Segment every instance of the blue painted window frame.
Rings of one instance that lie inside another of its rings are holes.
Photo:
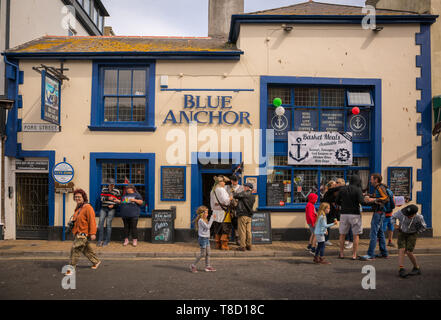
[[[156,131],[155,122],[155,61],[147,60],[133,62],[115,61],[93,61],[92,82],[91,115],[91,123],[89,127],[91,131]],[[146,69],[146,113],[144,122],[124,121],[108,122],[104,122],[104,69]]]
[[[161,190],[160,188],[161,196],[161,201],[174,201],[185,202],[186,200],[187,188],[186,190],[187,173],[186,171],[187,167],[185,166],[161,166],[160,172]],[[177,168],[184,169],[184,198],[182,199],[164,198],[163,195],[163,182],[162,184],[163,178],[163,169],[166,168]]]
[[[132,162],[141,162],[145,163],[145,199],[143,199],[147,205],[147,213],[143,208],[141,211],[141,217],[151,217],[152,212],[155,208],[155,154],[151,153],[90,153],[90,184],[89,197],[90,203],[94,208],[98,216],[99,213],[100,205],[100,195],[102,183],[102,179],[101,162],[108,162],[123,163]]]
[[[308,86],[331,87],[342,87],[346,89],[351,89],[370,88],[375,106],[370,114],[371,128],[369,152],[354,153],[354,157],[369,157],[370,172],[381,172],[381,140],[382,130],[381,111],[382,107],[381,100],[381,79],[365,79],[343,78],[324,78],[302,77],[261,76],[260,81],[260,128],[263,129],[263,136],[262,141],[266,141],[266,133],[264,129],[267,129],[268,123],[268,88],[274,86]],[[285,211],[301,211],[305,209],[306,203],[300,204],[292,204],[279,207],[266,206],[267,163],[262,163],[259,168],[260,172],[258,184],[259,203],[258,210]],[[268,157],[274,155],[285,155],[285,153],[278,151],[276,145],[274,148],[274,154],[267,154],[266,145],[262,144],[261,155]],[[357,170],[361,169],[368,170],[363,167],[353,167],[349,170]],[[309,167],[301,167],[296,170],[307,170]],[[334,170],[331,166],[328,170]],[[322,170],[326,170],[325,166]]]

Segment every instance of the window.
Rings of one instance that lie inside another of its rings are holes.
[[[267,176],[267,200],[269,196],[268,191],[272,184],[282,183],[284,187],[284,200],[286,206],[305,205],[309,194],[314,193],[324,196],[325,186],[330,180],[341,178],[347,180],[350,174],[358,174],[362,181],[362,189],[367,190],[369,186],[369,177],[371,165],[370,155],[372,150],[371,133],[371,114],[374,106],[367,104],[372,102],[371,88],[363,88],[355,90],[343,87],[307,87],[303,86],[291,87],[284,86],[279,87],[271,86],[268,90],[268,117],[267,128],[275,130],[275,137],[274,156],[270,158],[270,164],[273,170]],[[296,166],[288,165],[287,144],[287,135],[288,131],[328,131],[353,132],[353,164],[349,166]],[[277,97],[281,97],[285,111],[284,118],[276,116],[272,100]],[[349,104],[350,99],[360,107],[360,113],[356,116],[351,113],[352,108]]]
[[[123,192],[128,184],[133,184],[139,193],[143,198],[145,205],[141,209],[141,216],[150,215],[155,208],[155,155],[150,153],[90,153],[90,202],[94,207],[95,211],[100,209],[100,193],[103,186],[106,186],[109,178],[114,179],[116,187]]]
[[[91,1],[92,0],[83,0],[83,8],[86,12],[89,16],[90,15]]]
[[[107,65],[96,63],[93,71],[99,75],[98,79],[94,79],[92,98],[92,117],[90,130],[127,130],[150,131],[154,130],[154,64],[143,64]]]

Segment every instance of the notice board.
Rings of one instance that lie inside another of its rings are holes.
[[[394,196],[402,196],[406,199],[412,200],[412,167],[388,167],[388,185],[391,191],[393,192]]]
[[[257,212],[253,214],[251,227],[252,237],[252,244],[272,244],[271,217],[269,212]]]

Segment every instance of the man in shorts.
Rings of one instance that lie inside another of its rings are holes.
[[[422,215],[417,214],[418,210],[417,206],[412,204],[407,206],[393,214],[392,220],[398,230],[399,266],[399,277],[405,278],[410,275],[421,275],[421,271],[414,254],[413,253],[417,239],[417,234],[424,231],[427,227]],[[409,273],[407,273],[404,268],[404,257],[405,253],[413,264],[413,270]],[[399,225],[395,224],[397,219],[399,221]]]
[[[365,205],[366,204],[363,197],[361,186],[361,180],[357,175],[349,176],[349,185],[342,187],[337,197],[336,202],[341,207],[340,214],[340,224],[339,228],[340,238],[340,249],[339,258],[344,259],[344,245],[346,235],[349,231],[352,227],[353,237],[354,235],[352,260],[356,260],[359,241],[359,235],[363,233],[362,225],[362,221],[360,209],[360,204]]]

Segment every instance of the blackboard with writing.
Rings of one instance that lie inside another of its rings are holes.
[[[258,212],[253,214],[251,227],[252,231],[252,244],[272,244],[271,217],[269,212]]]
[[[186,167],[161,167],[161,201],[185,201],[186,196],[185,192],[186,176]]]
[[[388,167],[388,185],[391,191],[393,192],[394,196],[402,196],[411,200],[412,192],[412,167]]]
[[[284,199],[284,184],[281,182],[277,183],[267,183],[267,206],[280,206],[280,202],[285,200]]]
[[[174,221],[176,217],[176,210],[177,209],[173,208],[168,210],[153,210],[152,215],[152,243],[174,243]]]

